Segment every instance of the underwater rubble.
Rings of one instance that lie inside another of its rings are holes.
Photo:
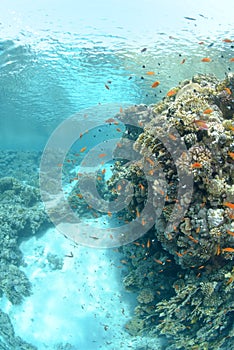
[[[143,105],[131,107],[118,114],[117,118],[126,124],[127,130],[123,138],[135,139],[133,149],[141,154],[141,159],[127,165],[117,162],[108,186],[113,191],[120,178],[133,182],[135,190],[132,200],[121,214],[125,221],[139,217],[149,194],[149,185],[154,190],[150,192],[150,198],[155,215],[154,225],[145,236],[136,241],[121,248],[129,267],[128,273],[124,278],[123,282],[126,289],[138,294],[134,317],[126,324],[126,329],[131,335],[142,334],[153,336],[165,335],[168,339],[167,349],[183,349],[187,350],[206,349],[227,349],[232,347],[234,332],[234,296],[233,292],[234,274],[234,113],[234,74],[230,73],[221,82],[213,75],[196,75],[190,80],[184,81],[168,92],[164,99],[155,105],[147,106]],[[181,194],[181,188],[185,179],[192,179],[192,185]],[[145,173],[147,159],[150,166],[147,177]],[[162,211],[158,211],[158,205],[163,199]],[[138,133],[135,127],[136,119],[139,126]],[[162,171],[156,172],[159,167]]]

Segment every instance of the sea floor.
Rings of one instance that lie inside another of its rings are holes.
[[[8,313],[14,326],[16,334],[36,346],[41,350],[50,349],[90,350],[105,349],[161,349],[161,340],[156,338],[150,338],[138,336],[134,337],[130,336],[124,328],[127,321],[131,318],[135,304],[135,295],[127,292],[123,289],[122,281],[126,268],[120,261],[122,256],[117,250],[109,249],[95,249],[77,245],[60,234],[53,227],[45,232],[22,242],[20,248],[24,254],[25,266],[22,268],[32,283],[32,295],[26,298],[21,305],[14,306],[6,299],[2,299],[1,306],[3,310]]]

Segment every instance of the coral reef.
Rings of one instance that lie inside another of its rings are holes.
[[[20,268],[24,262],[19,246],[21,241],[29,236],[36,234],[39,230],[48,226],[49,222],[48,218],[43,209],[40,199],[39,190],[26,184],[21,182],[15,178],[11,177],[3,177],[0,180],[0,236],[1,243],[0,262],[0,296],[5,295],[12,304],[18,304],[22,302],[24,298],[30,295],[31,291],[31,284],[24,272]],[[9,316],[0,310],[0,337],[1,335],[0,345],[2,349],[19,349],[32,350],[37,348],[25,342],[19,337],[15,335]]]
[[[157,334],[164,334],[175,341],[173,345],[169,345],[168,349],[226,349],[233,339],[233,318],[234,314],[233,293],[234,229],[234,118],[234,75],[230,72],[222,82],[213,75],[198,75],[179,84],[172,96],[167,96],[155,106],[137,106],[126,109],[116,117],[124,122],[127,128],[124,138],[135,140],[134,149],[143,157],[125,168],[124,164],[117,164],[112,177],[109,181],[109,189],[113,189],[120,178],[124,178],[132,182],[135,189],[132,200],[121,214],[124,220],[131,220],[143,209],[147,199],[149,184],[153,189],[151,201],[155,212],[155,223],[146,236],[122,249],[129,266],[129,273],[124,279],[125,288],[138,294],[138,302],[133,319],[126,325],[126,329],[132,334],[147,332],[152,335]],[[186,191],[179,197],[179,192],[187,176],[192,178],[192,192]],[[162,210],[158,212],[158,200],[161,195],[165,198]],[[147,181],[144,173],[148,157],[151,166],[148,171]],[[130,124],[137,119],[140,130],[136,131]],[[155,176],[155,171],[160,167],[163,171],[163,176]],[[163,187],[166,181],[166,192]]]
[[[1,278],[0,287],[1,294],[4,293],[13,304],[17,304],[21,302],[24,296],[28,296],[30,293],[30,283],[24,273],[24,272],[19,269],[23,262],[22,254],[19,249],[19,244],[21,240],[28,236],[35,234],[40,229],[49,224],[48,218],[42,207],[40,200],[39,190],[33,187],[23,184],[14,178],[8,177],[0,178],[0,217],[1,221],[0,228],[1,250],[0,255],[0,274]]]
[[[0,348],[3,350],[10,350],[14,349],[27,350],[36,350],[38,349],[34,346],[24,341],[18,336],[16,336],[14,331],[13,326],[8,315],[0,310],[0,338],[1,336],[0,343]]]

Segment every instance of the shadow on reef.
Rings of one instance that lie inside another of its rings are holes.
[[[127,290],[138,292],[138,305],[135,309],[135,315],[126,325],[126,329],[131,335],[144,334],[151,336],[166,335],[168,339],[167,349],[211,349],[215,350],[231,348],[234,334],[234,302],[233,293],[234,271],[234,182],[234,75],[230,73],[222,82],[212,75],[197,75],[169,91],[166,97],[156,105],[131,107],[116,116],[127,125],[128,131],[124,137],[135,139],[134,150],[139,152],[143,158],[128,166],[117,162],[108,188],[114,189],[120,178],[129,179],[135,186],[134,195],[127,209],[122,213],[123,219],[128,220],[139,215],[147,199],[147,188],[150,180],[153,189],[151,201],[155,212],[157,211],[158,196],[164,196],[164,205],[160,214],[156,213],[155,226],[145,236],[137,241],[121,247],[130,270],[123,280]],[[178,175],[182,172],[193,177],[193,188],[190,196],[185,193],[178,201],[178,192],[182,182]],[[181,152],[180,157],[175,160],[174,156],[179,142],[186,145],[187,152]],[[143,173],[147,159],[151,166],[150,172],[151,178],[147,183]],[[142,131],[135,137],[135,128],[130,126],[131,121],[137,119]],[[158,135],[166,135],[172,146],[169,152]],[[163,179],[154,176],[154,172],[159,165],[163,170]],[[166,191],[162,191],[162,182],[166,179],[167,186]],[[177,219],[185,207],[185,212],[179,223]],[[176,129],[176,135],[171,131]]]

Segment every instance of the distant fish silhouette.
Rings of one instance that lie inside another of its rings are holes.
[[[197,19],[190,17],[184,17],[185,19],[190,20],[196,21],[195,20]]]

